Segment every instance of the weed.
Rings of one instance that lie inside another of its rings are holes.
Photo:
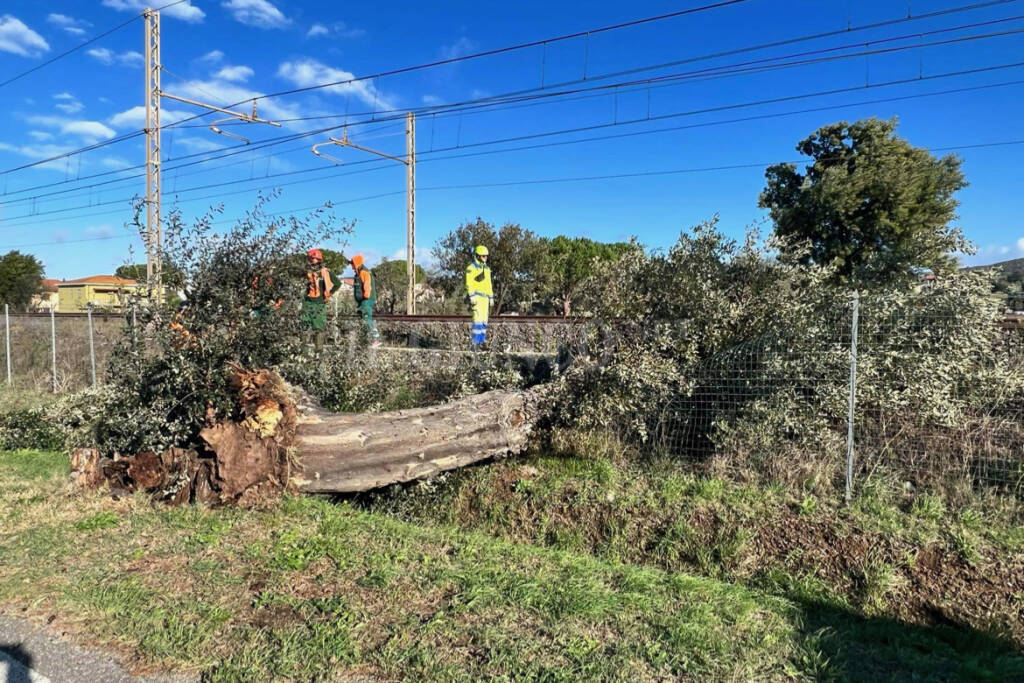
[[[954,548],[963,559],[970,564],[974,564],[979,558],[974,537],[969,530],[962,526],[954,526],[948,532]]]
[[[947,513],[945,503],[941,497],[930,494],[923,494],[915,499],[912,506],[912,511],[915,516],[931,521],[937,521],[943,518]]]
[[[87,518],[74,523],[74,527],[80,531],[89,531],[101,529],[108,529],[117,526],[119,522],[119,517],[115,512],[105,511],[96,514]]]
[[[812,516],[818,508],[818,499],[812,495],[806,495],[796,506],[798,513],[804,516]]]

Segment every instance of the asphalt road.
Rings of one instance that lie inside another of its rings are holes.
[[[18,618],[0,614],[0,683],[79,683],[85,681],[92,683],[192,683],[199,680],[199,675],[147,676],[131,676],[111,655],[97,650],[79,647],[57,634]]]

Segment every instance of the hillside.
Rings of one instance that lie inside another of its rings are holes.
[[[1019,258],[985,265],[965,267],[964,270],[983,270],[997,267],[1001,267],[1004,272],[1004,276],[1009,276],[1014,275],[1019,276],[1024,274],[1024,258]]]

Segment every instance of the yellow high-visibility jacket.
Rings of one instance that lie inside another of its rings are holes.
[[[489,298],[493,298],[493,291],[491,277],[491,270],[488,265],[479,262],[475,260],[465,268],[465,281],[467,293],[470,297],[479,296],[485,296]]]

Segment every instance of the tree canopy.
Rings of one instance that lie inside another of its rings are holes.
[[[144,263],[136,263],[134,264],[125,264],[118,267],[115,271],[115,276],[127,279],[132,279],[144,284],[147,282],[147,265]],[[184,278],[180,268],[169,262],[164,262],[163,267],[162,280],[166,288],[175,288],[183,286]]]
[[[475,221],[463,224],[440,240],[432,251],[436,259],[439,273],[438,281],[450,295],[464,293],[464,269],[473,259],[474,246],[486,245],[490,253],[489,260],[494,290],[494,312],[498,314],[533,300],[536,294],[537,281],[541,276],[541,263],[545,250],[542,241],[534,232],[509,222],[496,231],[495,226],[478,217]]]
[[[371,269],[378,292],[377,300],[379,305],[390,313],[394,313],[396,309],[404,309],[407,293],[407,283],[406,260],[385,260]],[[426,273],[420,265],[415,264],[415,281],[418,285],[426,280]]]
[[[543,239],[544,253],[542,262],[544,289],[553,304],[561,307],[563,315],[568,316],[572,314],[572,306],[578,295],[585,286],[587,281],[595,272],[595,268],[605,263],[615,261],[624,254],[637,248],[633,243],[603,243],[581,237],[568,237],[560,235],[550,239]]]
[[[958,204],[953,194],[967,185],[960,168],[961,160],[952,154],[937,159],[925,149],[917,148],[895,134],[897,121],[872,118],[850,123],[844,121],[822,127],[797,145],[797,151],[814,159],[801,174],[794,164],[775,164],[766,170],[767,185],[760,197],[760,207],[769,209],[783,257],[793,258],[800,262],[834,266],[837,279],[855,287],[911,278],[920,268],[942,273],[956,269],[954,254],[969,247],[959,228],[951,226]]]
[[[0,304],[6,304],[17,310],[27,310],[33,297],[41,292],[44,272],[42,263],[34,256],[30,254],[23,254],[17,250],[9,252],[0,258]]]

